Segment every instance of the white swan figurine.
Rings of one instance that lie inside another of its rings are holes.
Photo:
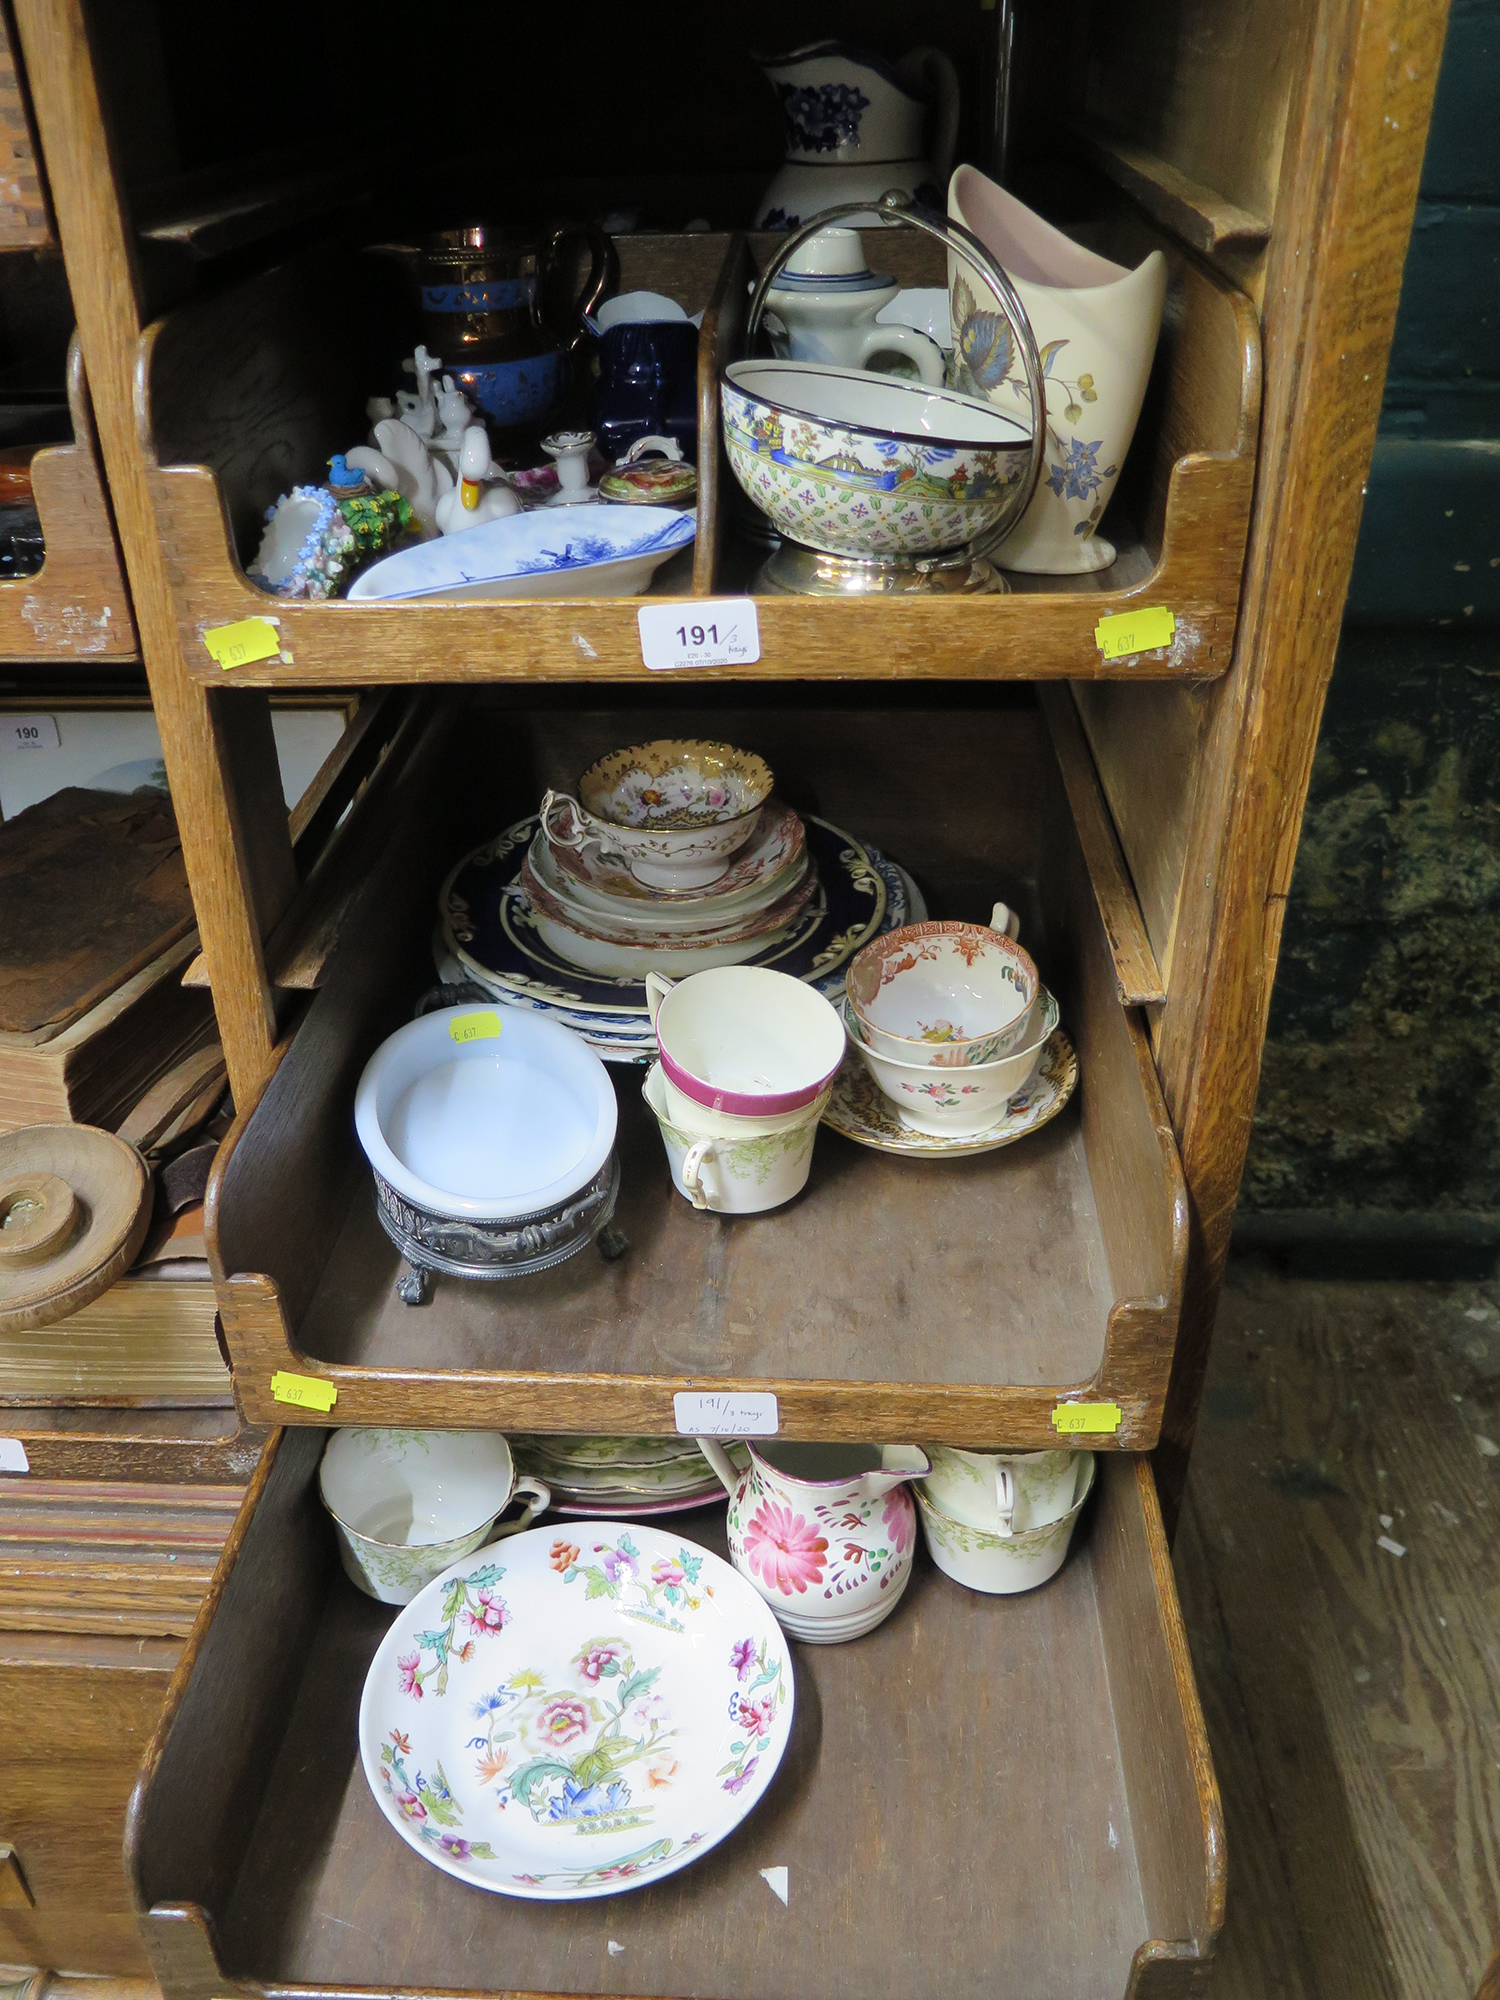
[[[436,509],[436,523],[443,535],[451,534],[520,512],[522,504],[514,491],[500,483],[486,488],[484,482],[498,471],[492,460],[487,433],[482,425],[472,425],[464,432],[459,464],[459,481],[454,489],[439,499]]]

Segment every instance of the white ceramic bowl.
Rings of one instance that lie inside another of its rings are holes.
[[[845,984],[849,1005],[857,1019],[862,1048],[895,1061],[958,1068],[991,1063],[1030,1040],[1031,1013],[1042,987],[1036,965],[1005,928],[1015,921],[1002,903],[996,905],[991,926],[948,921],[904,926],[872,941],[852,960]]]
[[[974,1135],[999,1122],[1011,1098],[1024,1089],[1034,1073],[1057,1019],[1054,1002],[1051,1023],[1023,1048],[985,1064],[960,1068],[897,1062],[865,1044],[856,1031],[846,1005],[844,1020],[849,1043],[868,1069],[882,1093],[896,1106],[904,1121],[920,1130],[955,1135]]]
[[[728,1129],[713,1135],[686,1129],[675,1122],[668,1104],[660,1063],[652,1065],[643,1087],[643,1097],[658,1121],[675,1188],[696,1208],[717,1213],[757,1213],[773,1209],[794,1198],[806,1184],[826,1094],[774,1128],[753,1130],[747,1135]],[[741,1122],[729,1117],[725,1124],[731,1128]]]
[[[611,752],[584,772],[578,782],[578,798],[548,790],[540,810],[541,829],[547,841],[562,849],[596,848],[601,858],[624,862],[638,881],[668,891],[700,888],[724,875],[732,856],[752,838],[775,778],[760,756],[729,745],[689,739],[664,739]]]
[[[693,512],[653,506],[620,510],[590,505],[586,511],[565,508],[518,513],[399,551],[368,567],[348,589],[349,602],[367,602],[432,598],[453,599],[630,596],[645,591],[656,568],[694,539],[696,528]]]
[[[723,429],[732,471],[748,496],[789,540],[826,552],[865,558],[922,556],[962,546],[994,530],[1014,507],[1030,461],[1029,428],[979,398],[863,370],[789,361],[757,360],[732,363],[721,387]]]
[[[618,1105],[604,1065],[577,1034],[539,1014],[498,1005],[441,1009],[405,1025],[379,1047],[360,1076],[354,1113],[359,1140],[375,1173],[408,1201],[429,1213],[462,1219],[501,1220],[546,1212],[587,1186],[608,1160],[615,1138]]]
[[[529,1475],[517,1476],[506,1440],[498,1434],[374,1429],[340,1429],[330,1436],[319,1467],[321,1501],[334,1520],[343,1568],[357,1587],[383,1603],[404,1604],[452,1564],[494,1538],[495,1522],[516,1494],[525,1493],[529,1502],[521,1516],[498,1532],[508,1535],[527,1527],[551,1502],[548,1486]]]
[[[939,1508],[917,1482],[913,1489],[930,1553],[936,1566],[958,1583],[985,1594],[1017,1594],[1049,1581],[1063,1565],[1079,1514],[1094,1482],[1095,1454],[1080,1452],[1075,1497],[1067,1512],[1049,1524],[1005,1537],[965,1525]]]
[[[829,1088],[843,1058],[845,1034],[835,1008],[806,982],[766,968],[732,967],[698,973],[674,986],[654,973],[646,977],[647,996],[664,1074],[684,1095],[707,1108],[749,1117],[772,1117],[804,1107]]]

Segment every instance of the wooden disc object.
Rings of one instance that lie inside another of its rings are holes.
[[[135,1148],[109,1133],[86,1125],[29,1126],[0,1135],[0,1334],[47,1325],[68,1316],[108,1289],[134,1261],[150,1223],[152,1186],[149,1173]]]

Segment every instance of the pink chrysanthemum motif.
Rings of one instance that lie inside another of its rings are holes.
[[[752,1572],[760,1575],[767,1585],[787,1595],[804,1593],[823,1579],[828,1543],[812,1524],[780,1502],[770,1501],[761,1504],[745,1529],[745,1548]]]
[[[538,1718],[539,1733],[555,1746],[561,1746],[584,1734],[589,1725],[589,1714],[582,1701],[566,1697],[559,1697],[547,1704]]]
[[[905,1553],[913,1540],[914,1510],[903,1488],[897,1488],[886,1497],[883,1509],[883,1521],[887,1537],[892,1549],[898,1556]]]
[[[509,1617],[508,1607],[498,1594],[487,1588],[478,1592],[476,1606],[465,1614],[469,1625],[476,1633],[495,1634],[502,1629]]]
[[[418,1699],[422,1698],[422,1689],[418,1675],[420,1663],[420,1653],[399,1656],[397,1662],[402,1692],[413,1696]]]

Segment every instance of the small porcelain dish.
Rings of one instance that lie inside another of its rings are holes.
[[[493,1432],[452,1432],[345,1428],[332,1433],[320,1463],[319,1484],[322,1503],[334,1520],[342,1565],[351,1581],[367,1594],[386,1604],[406,1604],[438,1574],[488,1542],[524,1530],[550,1503],[550,1489],[541,1479],[516,1472],[505,1437]],[[500,1515],[518,1493],[527,1496],[525,1511],[514,1521],[496,1529]]]
[[[708,1109],[753,1118],[775,1117],[808,1106],[828,1089],[844,1057],[845,1035],[835,1007],[804,981],[767,968],[742,966],[700,972],[676,985],[654,973],[645,982],[664,1078],[685,1097]]]
[[[1030,471],[1032,443],[1028,425],[1001,413],[983,399],[863,370],[776,359],[730,363],[721,389],[723,429],[731,466],[744,492],[788,539],[824,553],[865,558],[932,556],[983,539],[1013,510],[1016,489]]]
[[[559,849],[582,849],[591,844],[603,860],[624,863],[641,883],[663,891],[692,890],[717,881],[728,869],[731,858],[752,839],[775,779],[761,757],[729,745],[694,740],[665,739],[612,752],[587,769],[578,780],[578,798],[549,790],[541,803],[540,824],[547,841]]]
[[[348,601],[371,602],[425,598],[486,599],[625,597],[642,593],[661,564],[695,539],[695,514],[664,507],[607,508],[591,505],[576,512],[564,507],[515,514],[408,548],[377,562],[357,577],[347,593]]]
[[[781,1206],[801,1192],[808,1178],[819,1122],[828,1099],[826,1091],[801,1110],[776,1121],[758,1122],[724,1113],[699,1115],[691,1124],[679,1121],[670,1105],[660,1062],[650,1068],[641,1093],[659,1125],[675,1188],[698,1210],[720,1213],[759,1213]],[[718,1131],[703,1129],[715,1119],[721,1121]]]
[[[378,1047],[361,1076],[354,1105],[357,1134],[375,1176],[379,1220],[414,1269],[468,1277],[503,1278],[549,1268],[584,1248],[609,1219],[618,1185],[615,1094],[601,1061],[573,1031],[538,1014],[497,1006],[438,1009],[406,1025]]]
[[[895,1061],[955,1068],[992,1063],[1030,1040],[1033,1008],[1042,987],[1035,963],[1016,941],[1019,922],[1003,903],[996,903],[989,926],[949,921],[906,926],[875,940],[853,959],[845,985],[861,1048]]]
[[[1023,1048],[987,1063],[957,1068],[893,1061],[861,1041],[847,999],[842,1014],[850,1045],[903,1120],[919,1130],[963,1136],[987,1130],[1003,1117],[1010,1102],[1029,1085],[1059,1018],[1056,1001],[1048,994],[1041,1009],[1031,1011],[1032,1032]]]
[[[936,1566],[954,1580],[968,1588],[987,1594],[1018,1594],[1050,1581],[1064,1563],[1078,1518],[1094,1482],[1096,1456],[1089,1451],[1077,1454],[1076,1482],[1071,1505],[1060,1517],[1046,1524],[1006,1536],[966,1525],[941,1509],[918,1482],[913,1488],[929,1550]]]

